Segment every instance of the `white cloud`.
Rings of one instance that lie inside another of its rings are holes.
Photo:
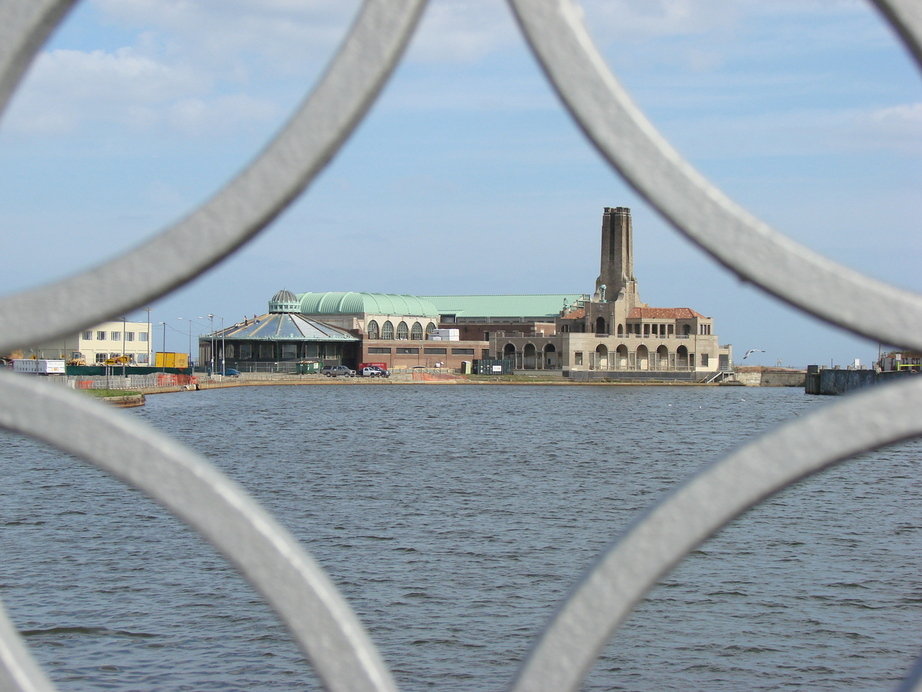
[[[902,104],[876,110],[862,117],[860,123],[864,128],[871,143],[880,148],[886,148],[904,155],[918,156],[922,154],[922,102]]]
[[[297,74],[303,72],[306,65],[313,67],[325,64],[346,33],[360,4],[357,0],[317,0],[310,2],[295,0],[203,0],[196,2],[185,0],[94,0],[93,5],[108,21],[131,30],[142,27],[163,37],[170,52],[208,70],[239,70],[240,65],[255,60],[263,65],[246,65],[248,71],[265,67],[276,72]]]
[[[30,70],[21,88],[21,95],[14,99],[6,124],[13,132],[40,134],[68,134],[93,120],[110,123],[118,122],[133,128],[150,126],[149,110],[191,93],[196,93],[206,87],[201,77],[184,68],[164,64],[126,48],[111,52],[97,50],[86,52],[59,49],[41,54]]]
[[[523,41],[511,13],[504,3],[496,0],[438,0],[429,4],[412,44],[408,59],[429,63],[472,63]]]

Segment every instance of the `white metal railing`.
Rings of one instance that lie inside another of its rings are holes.
[[[0,299],[0,352],[76,332],[88,325],[142,306],[193,279],[259,233],[306,188],[359,124],[398,64],[425,5],[424,0],[367,0],[325,75],[281,131],[256,158],[208,201],[144,244],[100,266],[67,279]],[[570,0],[509,0],[524,36],[565,106],[607,161],[679,231],[744,280],[818,318],[875,341],[922,351],[922,297],[849,270],[781,235],[745,211],[701,176],[654,130],[600,57]],[[171,440],[62,387],[48,387],[30,378],[0,371],[0,425],[72,453],[147,493],[200,533],[231,561],[276,610],[328,688],[359,690],[394,690],[393,679],[357,618],[320,567],[289,533],[203,458]],[[693,548],[746,509],[797,480],[861,452],[922,433],[922,378],[908,378],[906,382],[870,389],[820,408],[710,465],[649,510],[607,550],[576,587],[533,648],[512,686],[516,690],[575,690],[600,651],[644,594]],[[74,0],[5,0],[0,6],[0,105],[5,105],[42,44]],[[4,613],[0,610],[0,690],[53,690]],[[874,0],[877,7],[897,31],[918,64],[922,65],[922,17],[917,0]],[[909,689],[922,679],[922,665],[915,666],[905,684]]]

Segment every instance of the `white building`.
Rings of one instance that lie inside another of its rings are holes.
[[[62,359],[70,362],[83,360],[86,365],[102,364],[108,359],[126,355],[130,362],[140,365],[148,365],[152,362],[151,347],[151,325],[146,322],[119,321],[105,322],[74,335],[64,337],[22,350],[23,358]]]

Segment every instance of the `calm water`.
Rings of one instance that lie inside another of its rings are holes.
[[[354,607],[404,690],[496,690],[505,688],[534,638],[579,575],[639,511],[695,469],[776,424],[830,402],[793,389],[554,387],[323,386],[230,389],[149,397],[146,408],[126,412],[172,434],[202,453],[247,488],[317,556]],[[918,468],[922,445],[915,441],[852,461],[788,491],[745,516],[691,556],[655,590],[616,637],[590,677],[587,689],[891,689],[918,654],[922,619],[922,514]],[[144,497],[83,464],[18,437],[0,436],[0,598],[60,690],[301,690],[317,686],[297,649],[262,602],[209,548]]]

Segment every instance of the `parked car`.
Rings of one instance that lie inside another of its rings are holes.
[[[330,377],[336,377],[340,376],[349,377],[354,377],[356,372],[344,365],[329,365],[322,367],[321,374]]]
[[[360,372],[361,376],[366,377],[384,377],[386,378],[390,376],[389,370],[376,366],[366,366]]]

